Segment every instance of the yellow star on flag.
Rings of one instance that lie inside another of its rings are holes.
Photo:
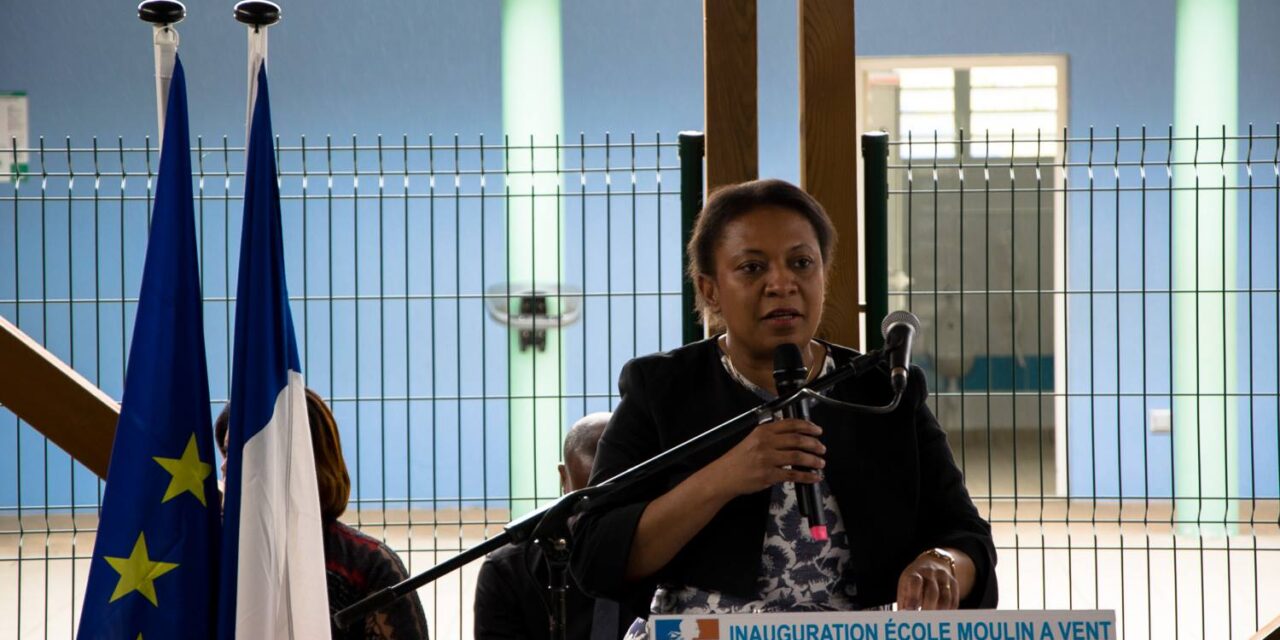
[[[162,501],[162,503],[188,491],[195,495],[203,505],[207,506],[204,489],[204,481],[212,473],[212,465],[200,461],[197,447],[195,434],[192,434],[181,457],[177,459],[160,457],[152,457],[156,462],[172,475],[172,477]]]
[[[155,579],[179,566],[177,563],[150,561],[144,535],[141,531],[129,558],[111,557],[104,557],[112,568],[120,574],[120,578],[109,602],[113,602],[134,591],[138,591],[154,605],[158,606],[154,583]]]

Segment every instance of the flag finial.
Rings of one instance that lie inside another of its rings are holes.
[[[175,0],[145,0],[138,5],[137,10],[138,17],[145,22],[158,26],[169,26],[179,23],[185,18],[186,10],[184,4]]]
[[[234,10],[235,19],[240,22],[255,27],[271,26],[279,22],[282,16],[280,6],[267,0],[242,0],[235,5]]]

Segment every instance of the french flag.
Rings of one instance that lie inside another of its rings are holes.
[[[236,307],[219,600],[218,633],[219,639],[307,639],[331,637],[321,516],[302,374],[287,295],[279,198],[265,63],[259,65],[247,152],[243,222]]]

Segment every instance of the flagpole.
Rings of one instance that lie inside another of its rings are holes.
[[[179,41],[178,32],[172,27],[185,18],[186,10],[183,4],[175,0],[145,0],[137,6],[138,17],[153,26],[153,38],[159,147],[162,148],[167,98]]]
[[[219,639],[256,638],[299,640],[329,636],[329,602],[325,578],[323,522],[313,446],[307,416],[305,386],[289,304],[278,176],[272,134],[269,85],[265,63],[266,28],[280,20],[280,7],[270,2],[239,2],[233,16],[248,27],[252,75],[258,77],[251,87],[252,119],[246,140],[243,210],[230,397],[228,448],[218,604]]]
[[[236,20],[246,25],[248,38],[248,66],[247,70],[248,86],[246,110],[246,149],[254,104],[257,92],[257,72],[260,65],[265,64],[267,59],[268,27],[278,23],[282,16],[280,6],[267,0],[243,0],[234,6],[234,15]]]

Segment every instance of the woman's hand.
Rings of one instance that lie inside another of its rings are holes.
[[[711,519],[724,505],[736,496],[756,492],[780,482],[818,482],[820,474],[783,468],[788,465],[799,465],[821,470],[826,465],[822,457],[826,449],[817,438],[822,429],[806,421],[791,419],[777,421],[758,426],[742,441],[728,452],[693,474],[669,491],[648,504],[636,528],[625,576],[627,580],[634,581],[650,576],[669,562]]]
[[[728,498],[757,492],[782,482],[817,483],[821,478],[819,471],[826,465],[823,456],[827,449],[817,438],[822,432],[820,427],[804,420],[784,419],[759,425],[742,441],[707,467],[705,475],[718,485],[720,492]],[[803,471],[787,468],[789,466],[807,467],[815,471]]]
[[[935,554],[927,551],[921,554],[903,571],[898,582],[897,601],[899,610],[950,610],[957,609],[965,591],[972,586],[972,563],[968,556],[956,550],[944,550],[954,558],[954,564]],[[962,576],[958,576],[966,567],[969,571],[967,588],[962,582]]]

